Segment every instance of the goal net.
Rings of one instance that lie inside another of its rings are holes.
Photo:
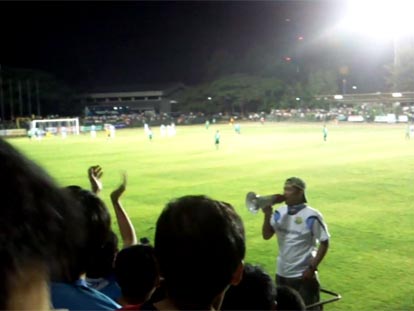
[[[79,118],[62,118],[60,119],[50,119],[34,120],[31,122],[31,126],[30,130],[32,133],[36,132],[54,134],[52,135],[65,134],[72,134],[79,135]]]

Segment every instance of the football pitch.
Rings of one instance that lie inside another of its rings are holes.
[[[254,215],[247,211],[244,201],[247,192],[254,191],[262,195],[280,193],[285,179],[292,176],[302,177],[307,183],[307,197],[310,205],[323,214],[331,235],[330,250],[319,268],[322,287],[341,294],[342,300],[324,306],[328,310],[414,310],[414,140],[405,140],[405,125],[328,125],[329,133],[327,142],[323,141],[321,124],[282,123],[278,124],[241,124],[241,135],[236,134],[229,124],[212,125],[208,130],[203,126],[177,126],[177,135],[173,137],[160,137],[158,128],[153,128],[155,138],[150,142],[142,129],[118,130],[115,139],[109,141],[102,132],[93,140],[87,135],[45,138],[41,141],[20,138],[8,140],[42,166],[63,186],[73,184],[88,187],[87,167],[99,164],[104,168],[104,189],[101,195],[110,209],[109,194],[120,182],[121,171],[128,172],[128,185],[122,201],[134,224],[138,237],[148,237],[152,242],[156,219],[166,202],[173,198],[189,194],[203,194],[231,203],[242,217],[245,225],[247,238],[247,262],[262,265],[273,277],[277,253],[276,238],[266,242],[261,238],[262,213]],[[221,143],[217,151],[214,145],[215,129],[220,129]],[[195,276],[195,284],[202,281]]]

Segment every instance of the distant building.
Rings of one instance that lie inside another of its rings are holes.
[[[135,112],[139,113],[147,111],[153,111],[157,113],[171,113],[174,109],[174,105],[178,104],[177,96],[185,89],[185,85],[179,83],[174,84],[153,86],[149,85],[113,87],[96,88],[83,93],[76,98],[79,104],[84,105],[85,110],[85,114],[95,110],[101,110],[107,108],[112,110],[125,109],[131,112]]]

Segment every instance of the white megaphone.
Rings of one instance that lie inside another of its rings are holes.
[[[278,203],[282,203],[285,199],[284,195],[278,194],[263,196],[261,196],[253,192],[248,192],[246,196],[246,201],[245,199],[246,206],[249,211],[253,213],[257,213],[259,209],[261,209],[267,206],[271,206]]]

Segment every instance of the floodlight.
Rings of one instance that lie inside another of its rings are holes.
[[[414,1],[410,0],[348,0],[347,14],[340,24],[340,27],[361,33],[365,33],[371,36],[392,38],[414,33],[414,20],[412,17],[412,13],[414,9]]]

